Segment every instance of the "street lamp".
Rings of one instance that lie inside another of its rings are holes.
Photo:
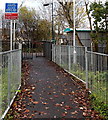
[[[53,42],[55,38],[54,37],[54,27],[53,26],[54,26],[53,13],[53,2],[51,3],[43,4],[43,6],[47,6],[51,4],[52,5],[52,40]]]
[[[75,45],[76,47],[75,38],[75,0],[73,0],[73,48],[74,46],[73,55],[73,62],[75,65],[76,61],[76,52]]]

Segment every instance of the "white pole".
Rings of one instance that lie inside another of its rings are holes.
[[[11,19],[10,21],[10,50],[12,50],[12,23],[13,23]]]
[[[75,44],[76,46],[75,39],[75,0],[73,0],[73,45],[74,49],[73,54],[73,63],[76,63],[76,53]]]
[[[14,19],[14,26],[13,37],[13,49],[15,49],[15,25],[16,21]]]

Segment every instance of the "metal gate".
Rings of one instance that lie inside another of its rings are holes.
[[[44,53],[44,57],[45,57],[50,60],[52,60],[52,47],[53,43],[50,41],[44,41],[44,48],[43,46]]]
[[[22,59],[33,59],[33,45],[31,41],[24,41],[24,44],[22,44]]]
[[[44,47],[44,42],[42,41],[37,41],[39,42],[34,42],[33,44],[33,48],[35,49],[33,49],[36,56],[37,57],[44,57],[44,51],[43,53],[44,49],[43,51]]]
[[[45,57],[50,60],[52,60],[52,42],[48,41],[37,41],[33,42],[28,41],[24,42],[24,43],[22,47],[22,58],[25,59],[32,59],[38,57]]]
[[[43,51],[44,47],[44,42],[40,41],[36,42],[38,41],[35,42],[27,41],[26,40],[22,46],[22,59],[32,59],[36,57],[44,57],[44,51],[43,53],[44,49]]]

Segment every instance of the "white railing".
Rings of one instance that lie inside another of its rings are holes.
[[[12,50],[14,51],[1,52],[0,55],[0,117],[1,119],[4,118],[4,117],[9,109],[14,99],[17,92],[21,85],[21,50]]]
[[[108,55],[94,52],[87,51],[87,48],[85,47],[81,47],[79,46],[75,47],[76,52],[76,56],[73,52],[74,52],[74,50],[73,46],[65,45],[53,45],[52,48],[52,61],[56,63],[72,74],[74,76],[81,80],[86,84],[86,88],[90,88],[88,89],[98,98],[102,101],[107,102],[108,104]],[[76,61],[74,64],[73,58],[76,57]]]

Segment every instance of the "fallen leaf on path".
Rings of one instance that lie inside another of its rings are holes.
[[[68,94],[73,95],[76,93],[73,91]]]
[[[32,95],[28,95],[29,98],[32,98]]]
[[[60,106],[60,104],[58,103],[56,103],[55,106]]]
[[[83,112],[83,116],[87,116],[87,113],[85,112]]]
[[[38,104],[40,102],[36,101],[33,101],[34,104]]]
[[[75,111],[73,112],[70,113],[72,114],[77,114],[79,112]]]
[[[65,115],[66,117],[66,113],[62,113],[63,118]]]
[[[19,108],[18,111],[21,111],[23,109]]]
[[[71,107],[67,105],[66,104],[65,109],[68,110],[72,109],[72,107]]]
[[[63,113],[67,114],[69,112],[66,111]]]
[[[64,97],[66,94],[62,93],[61,93]]]
[[[47,105],[49,103],[43,102],[42,103],[43,105]]]
[[[26,89],[24,90],[25,92],[30,91],[30,89]]]
[[[58,98],[59,96],[58,95],[54,95],[54,97]]]
[[[32,90],[36,89],[34,88],[36,87],[32,87]]]
[[[64,86],[67,86],[67,83],[64,83]]]
[[[46,113],[42,111],[43,112],[39,112],[39,115],[46,115],[48,113]]]
[[[53,88],[50,86],[48,86],[48,88]]]
[[[26,113],[30,112],[31,111],[27,109],[23,112]]]
[[[48,93],[48,95],[51,95],[51,93]]]
[[[54,118],[57,118],[57,116],[54,116]]]
[[[61,102],[61,104],[64,104],[66,102]]]
[[[14,101],[13,107],[16,107],[17,105],[16,101],[15,103]]]
[[[81,110],[83,110],[83,107],[80,107]]]
[[[64,91],[67,91],[67,89],[64,89]]]
[[[50,107],[45,107],[46,110],[50,109],[48,108]]]
[[[57,92],[52,92],[55,93]]]
[[[53,98],[50,98],[48,99],[53,100]]]

